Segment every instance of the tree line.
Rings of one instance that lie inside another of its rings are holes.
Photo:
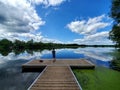
[[[32,40],[26,41],[28,42],[17,40],[16,40],[13,42],[9,40],[5,39],[1,39],[3,40],[0,40],[0,49],[15,49],[19,50],[26,49],[44,49],[42,48],[47,49],[49,49],[61,47],[65,47],[69,46],[67,47],[72,46],[78,46],[80,45],[74,44],[67,44],[53,43],[47,43],[39,42],[35,42]]]
[[[111,17],[112,17],[114,21],[113,25],[114,24],[112,28],[112,29],[109,34],[109,38],[114,41],[117,45],[119,45],[120,48],[120,0],[112,0],[112,4],[110,16]]]
[[[16,40],[13,42],[7,39],[4,39],[0,40],[0,53],[4,54],[2,55],[7,55],[8,53],[13,51],[14,52],[16,53],[14,54],[18,54],[25,51],[25,50],[29,52],[32,51],[38,51],[39,49],[40,52],[45,49],[50,50],[54,48],[56,49],[65,48],[77,48],[82,47],[80,48],[89,47],[116,47],[113,45],[88,45],[80,44],[82,45],[74,44],[67,44],[53,43],[47,43],[39,42],[35,42],[32,40],[26,41],[28,42],[17,40]]]
[[[110,15],[110,17],[112,17],[114,21],[114,23],[112,29],[109,34],[109,38],[116,43],[117,46],[119,47],[118,50],[120,53],[120,0],[111,0],[112,2],[111,10]],[[118,58],[114,57],[116,58],[112,58],[114,59],[111,61],[112,68],[120,71],[120,57]]]
[[[32,51],[38,51],[39,49],[40,52],[45,49],[50,50],[54,48],[57,48],[55,49],[60,48],[72,48],[70,47],[74,48],[78,48],[78,45],[76,44],[67,44],[53,43],[47,43],[39,42],[35,42],[32,40],[26,41],[28,42],[17,40],[16,40],[13,42],[7,39],[3,39],[1,40],[0,41],[0,53],[2,53],[2,55],[7,55],[8,53],[13,51],[14,52],[16,53],[14,54],[18,54],[25,51],[25,50],[29,52]]]
[[[62,48],[67,47],[113,47],[116,45],[88,45],[80,44],[82,45],[74,44],[67,44],[53,43],[47,43],[39,42],[35,42],[32,40],[26,41],[28,42],[17,40],[16,40],[13,42],[9,40],[5,39],[1,39],[3,40],[0,40],[0,50],[3,49],[9,50],[14,49],[18,50],[27,49],[46,49],[59,48],[64,47]]]

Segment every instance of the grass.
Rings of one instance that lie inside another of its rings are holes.
[[[84,90],[120,90],[120,72],[105,68],[106,67],[97,67],[93,70],[84,70],[74,69],[73,71],[75,74],[78,80],[78,81],[83,89]]]

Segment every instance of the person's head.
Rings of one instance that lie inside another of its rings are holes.
[[[56,48],[53,48],[53,52],[55,49]]]

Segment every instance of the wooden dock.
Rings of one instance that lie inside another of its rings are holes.
[[[74,76],[71,71],[71,70],[72,69],[67,66],[49,66],[47,67],[46,67],[44,71],[39,76],[37,79],[38,80],[34,82],[28,90],[81,90],[79,86],[79,85],[74,77]]]
[[[71,69],[72,68],[92,69],[95,68],[95,65],[88,61],[83,59],[70,59],[72,60],[64,59],[63,60],[57,59],[56,61],[52,60],[48,59],[50,60],[34,60],[27,63],[22,66],[23,71],[40,71],[41,69],[43,70],[36,80],[33,83],[28,89],[29,90],[82,90],[81,86],[78,83],[78,82]]]
[[[27,63],[22,65],[22,71],[24,72],[28,72],[26,71],[31,72],[29,71],[34,72],[40,72],[47,66],[70,66],[71,68],[78,69],[91,69],[95,68],[95,65],[88,61],[84,59],[58,59],[55,61],[54,61],[50,59],[43,59],[41,60],[33,60]]]

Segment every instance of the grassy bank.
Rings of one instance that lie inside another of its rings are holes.
[[[84,70],[74,69],[73,71],[75,74],[80,84],[83,89],[84,90],[120,90],[120,84],[119,86],[120,82],[120,72],[105,68],[106,67],[97,67],[93,70]]]

